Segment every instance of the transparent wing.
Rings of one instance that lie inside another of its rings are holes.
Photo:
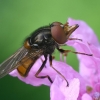
[[[17,68],[17,64],[21,59],[27,55],[28,51],[28,50],[23,47],[21,47],[18,51],[6,60],[4,62],[0,64],[0,78],[1,78],[9,73],[16,68]]]

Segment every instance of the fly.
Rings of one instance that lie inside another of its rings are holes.
[[[53,82],[49,75],[41,76],[39,76],[39,74],[43,69],[47,61],[47,57],[49,56],[49,58],[50,66],[60,75],[66,80],[68,87],[68,82],[64,76],[56,69],[52,66],[52,59],[53,61],[52,53],[54,52],[55,48],[58,49],[59,52],[63,54],[66,54],[70,52],[77,54],[87,55],[88,56],[92,56],[92,54],[88,54],[77,52],[76,52],[69,50],[64,50],[59,48],[60,45],[62,45],[69,40],[81,40],[76,38],[72,38],[68,37],[80,26],[77,24],[70,26],[67,24],[69,23],[63,24],[59,22],[53,22],[52,24],[42,27],[41,27],[36,30],[25,40],[23,45],[19,50],[6,60],[2,63],[0,65],[0,78],[1,78],[9,73],[15,69],[17,69],[20,75],[24,77],[28,77],[27,76],[31,68],[38,58],[39,58],[43,55],[45,59],[39,69],[36,73],[35,76],[38,78],[48,78],[48,79],[52,84]]]

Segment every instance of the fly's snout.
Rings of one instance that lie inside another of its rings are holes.
[[[65,25],[64,23],[64,31],[66,35],[67,38],[69,38],[69,36],[80,26],[77,24],[70,26],[69,26],[67,22]]]

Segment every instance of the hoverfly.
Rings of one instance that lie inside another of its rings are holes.
[[[66,80],[68,86],[68,83],[65,77],[58,71],[52,66],[52,53],[54,52],[55,48],[60,52],[63,54],[67,54],[68,52],[72,52],[76,54],[81,54],[85,55],[92,56],[92,54],[88,54],[76,52],[74,52],[70,50],[64,50],[59,48],[59,46],[64,44],[66,41],[71,40],[80,40],[76,38],[69,38],[69,37],[79,26],[78,24],[70,26],[67,24],[69,23],[63,24],[59,22],[53,22],[52,24],[42,27],[39,28],[32,33],[30,37],[27,38],[24,42],[23,46],[14,54],[2,63],[1,62],[0,69],[0,78],[4,76],[9,73],[15,69],[17,69],[20,75],[24,77],[28,77],[27,76],[32,66],[36,61],[39,57],[40,58],[43,54],[45,59],[39,69],[36,73],[35,76],[38,78],[48,78],[48,79],[51,83],[53,82],[49,75],[43,76],[39,76],[37,75],[41,72],[45,65],[47,61],[47,57],[49,56],[49,61],[52,68]]]

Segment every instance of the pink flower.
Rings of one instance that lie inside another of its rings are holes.
[[[73,46],[71,47],[74,47],[77,52],[83,52],[89,54],[93,54],[93,56],[92,57],[81,55],[77,55],[79,60],[79,71],[82,76],[85,80],[87,84],[87,86],[91,87],[91,92],[87,87],[87,92],[90,92],[87,94],[88,93],[83,94],[82,99],[83,100],[99,100],[100,98],[100,48],[99,43],[95,34],[93,31],[85,22],[81,21],[74,20],[70,18],[69,18],[68,22],[70,23],[68,24],[72,24],[76,23],[79,24],[80,27],[73,33],[72,37],[81,39],[83,40],[82,42],[77,40],[75,41],[69,41],[68,40],[67,45]]]

